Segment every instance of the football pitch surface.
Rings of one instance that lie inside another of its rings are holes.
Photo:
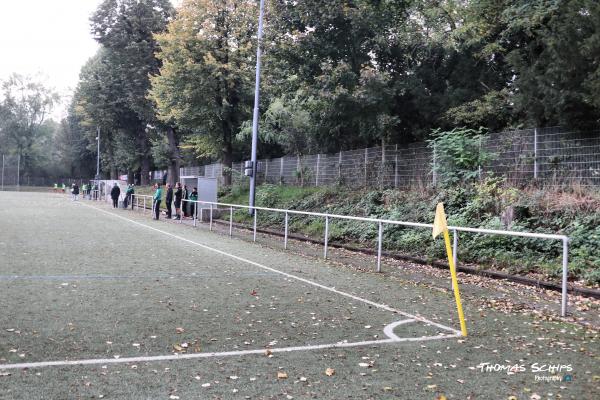
[[[404,286],[382,274],[359,272],[323,261],[212,232],[205,228],[151,220],[149,214],[108,208],[106,204],[86,201],[72,202],[64,196],[51,194],[0,192],[0,382],[0,399],[112,399],[265,398],[378,398],[433,399],[443,396],[459,399],[555,398],[592,399],[598,395],[598,338],[574,325],[557,321],[537,321],[531,316],[483,312],[464,304],[471,335],[461,338],[452,294],[416,285]],[[481,363],[504,366],[523,365],[526,371],[484,371]],[[564,366],[556,373],[531,371],[533,364]],[[562,381],[567,373],[572,381]]]

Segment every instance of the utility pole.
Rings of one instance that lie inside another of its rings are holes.
[[[17,191],[20,191],[20,160],[21,156],[19,153],[17,161]]]
[[[255,204],[255,193],[257,169],[257,152],[258,130],[259,109],[260,89],[261,50],[261,45],[263,33],[264,0],[260,0],[260,7],[258,33],[256,70],[255,87],[255,92],[253,116],[252,135],[251,160],[249,165],[246,166],[246,174],[250,176],[250,185],[249,204],[251,208],[249,210],[252,216],[255,211],[253,208]]]
[[[100,172],[100,128],[98,125],[97,130],[97,138],[96,136],[97,144],[97,170],[95,178],[97,182],[97,184],[99,188]]]

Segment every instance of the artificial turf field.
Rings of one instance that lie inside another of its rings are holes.
[[[266,398],[340,398],[463,399],[553,398],[598,399],[599,372],[597,338],[584,329],[559,321],[540,321],[526,315],[508,315],[480,310],[464,303],[470,334],[468,338],[457,337],[458,324],[452,294],[415,285],[403,286],[383,274],[358,272],[315,259],[210,232],[203,225],[198,228],[150,219],[150,214],[108,208],[103,202],[71,202],[64,195],[0,192],[0,301],[0,399],[63,399],[96,398],[113,399]],[[482,371],[480,364],[523,365],[526,371]],[[532,371],[532,365],[564,365],[558,373]],[[554,375],[562,379],[569,374],[573,381],[548,381]]]

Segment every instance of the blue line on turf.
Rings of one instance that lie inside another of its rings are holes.
[[[101,280],[136,279],[160,279],[187,278],[223,278],[229,276],[221,274],[205,274],[193,273],[191,274],[168,274],[146,275],[0,275],[0,281],[25,281],[29,280],[40,281],[62,281]],[[232,273],[229,277],[263,277],[267,276],[281,278],[278,274],[266,272],[246,272],[242,273]]]

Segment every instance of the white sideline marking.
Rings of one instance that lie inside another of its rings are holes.
[[[133,363],[195,359],[213,358],[217,357],[238,356],[257,354],[265,354],[266,349],[244,350],[220,352],[210,352],[190,354],[174,354],[159,356],[128,357],[120,358],[94,359],[70,360],[39,362],[11,364],[0,365],[0,370],[62,366]],[[412,319],[408,319],[389,324],[384,328],[384,332],[390,337],[388,339],[352,342],[340,342],[328,344],[299,346],[276,348],[267,349],[272,353],[281,353],[299,351],[307,351],[337,348],[344,348],[405,342],[411,342],[437,340],[447,339],[460,336],[460,331],[456,334],[408,338],[399,338],[393,332],[393,328],[399,325],[415,321]]]
[[[457,334],[461,335],[461,331],[455,329],[429,320],[425,318],[407,313],[393,308],[387,305],[375,302],[335,289],[335,287],[329,287],[307,279],[275,269],[256,262],[226,252],[159,229],[130,219],[102,209],[82,203],[81,205],[129,222],[172,237],[177,239],[200,247],[205,249],[260,268],[283,275],[285,276],[334,293],[368,304],[377,308],[399,314],[404,316],[442,329]]]

